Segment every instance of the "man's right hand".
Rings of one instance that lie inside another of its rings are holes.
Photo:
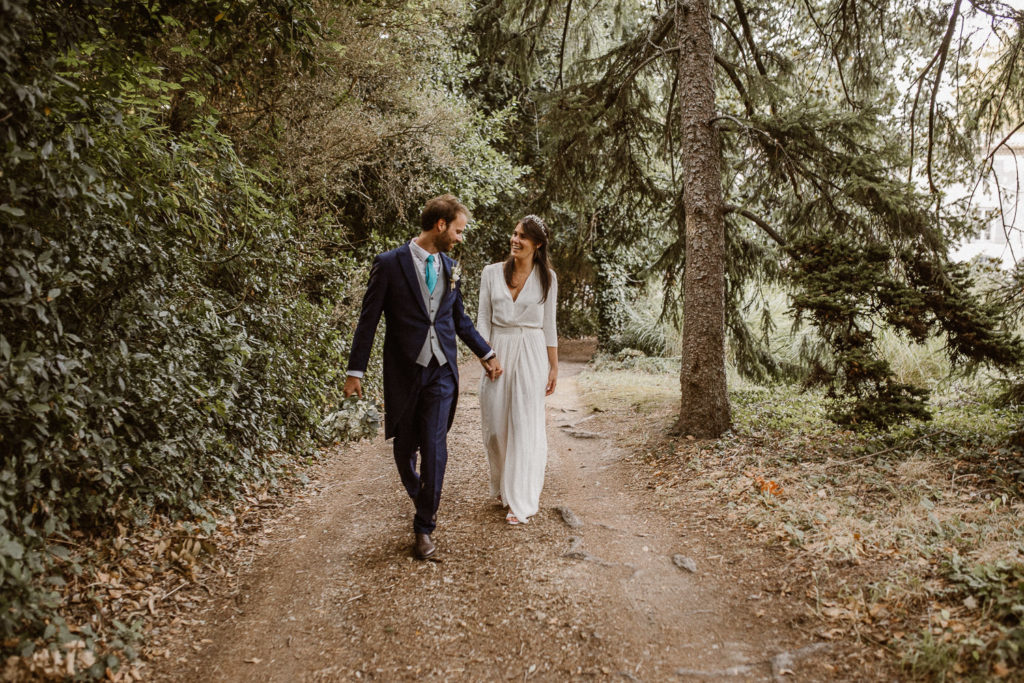
[[[346,379],[343,389],[343,394],[346,398],[354,394],[356,395],[361,399],[363,396],[361,386],[361,378],[349,375]]]
[[[486,360],[481,361],[485,368],[487,376],[491,381],[495,381],[503,374],[503,370],[496,355]]]

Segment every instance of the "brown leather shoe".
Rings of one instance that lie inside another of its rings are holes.
[[[423,533],[416,533],[414,550],[415,554],[418,559],[427,559],[434,555],[436,548],[432,542],[429,534]]]

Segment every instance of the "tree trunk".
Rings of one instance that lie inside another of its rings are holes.
[[[715,116],[714,56],[708,0],[678,0],[676,28],[680,50],[678,66],[680,119],[685,149],[683,168],[685,215],[685,263],[680,416],[677,426],[679,432],[699,437],[718,437],[730,427],[731,418],[726,386],[724,334],[725,312],[725,240],[722,204],[720,139],[712,120]]]

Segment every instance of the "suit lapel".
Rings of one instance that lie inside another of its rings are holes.
[[[451,258],[445,255],[442,255],[442,260],[444,276],[444,283],[445,289],[441,301],[441,306],[445,306],[449,304],[454,294],[454,290],[451,285],[452,281],[452,270],[454,262]]]
[[[407,244],[398,250],[397,257],[402,270],[407,280],[413,298],[417,301],[422,313],[428,315],[426,305],[419,284],[419,277],[413,259],[410,246]]]
[[[444,284],[446,289],[450,289],[451,276],[452,264],[453,263],[451,258],[447,256],[442,254],[442,260],[444,276]]]

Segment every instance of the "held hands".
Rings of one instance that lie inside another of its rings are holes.
[[[503,373],[503,371],[496,355],[487,360],[480,360],[485,370],[488,378],[492,381],[497,380]]]
[[[557,383],[557,368],[550,368],[545,393],[546,396],[550,396],[555,390]]]
[[[354,376],[347,376],[343,389],[343,394],[346,398],[354,394],[358,396],[361,399],[363,395],[361,387],[361,379]]]

